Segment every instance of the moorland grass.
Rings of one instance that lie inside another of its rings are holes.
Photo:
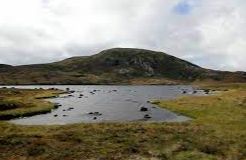
[[[56,96],[63,92],[63,91],[51,89],[50,90],[38,89],[30,90],[32,89],[17,89],[13,88],[9,89],[5,88],[1,88],[3,89],[0,89],[0,120],[6,120],[21,117],[30,116],[38,114],[41,114],[49,112],[56,107],[55,106],[54,104],[50,102],[42,100],[44,98],[51,98]]]

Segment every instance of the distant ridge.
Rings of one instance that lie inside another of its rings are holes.
[[[13,66],[0,64],[0,84],[4,85],[27,84],[166,84],[189,83],[197,81],[207,81],[230,82],[246,82],[246,72],[228,72],[205,69],[196,65],[165,53],[142,49],[128,48],[114,48],[112,49],[105,50],[95,55],[89,56],[74,57],[66,59],[62,61],[46,64],[41,64],[17,66]]]
[[[11,65],[1,64],[0,63],[0,68],[13,67]]]

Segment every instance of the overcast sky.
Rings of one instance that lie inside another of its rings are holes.
[[[116,47],[131,47],[142,48],[160,51],[188,60],[201,66],[213,69],[246,71],[246,0],[0,0],[0,63],[16,65],[36,63],[45,63],[60,60],[71,56],[88,55],[94,54],[104,49]]]

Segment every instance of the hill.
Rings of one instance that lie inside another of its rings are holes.
[[[8,85],[15,84],[165,84],[188,83],[196,81],[207,81],[240,82],[246,82],[246,72],[228,72],[209,70],[170,55],[160,52],[141,49],[125,48],[114,48],[112,49],[105,50],[95,55],[90,56],[74,57],[57,62],[46,64],[24,65],[20,66],[0,65],[0,84]]]

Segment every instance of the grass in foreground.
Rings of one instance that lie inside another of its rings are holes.
[[[186,160],[244,160],[246,156],[246,94],[246,85],[240,85],[240,87],[230,86],[224,87],[231,90],[219,94],[215,96],[203,97],[185,97],[169,101],[161,101],[160,106],[170,109],[176,112],[184,114],[194,118],[191,122],[181,123],[122,123],[100,124],[78,124],[63,126],[20,126],[14,125],[4,122],[0,122],[0,159],[72,159],[141,159]]]
[[[5,88],[1,88],[3,89],[0,89],[0,120],[6,120],[20,117],[36,115],[37,114],[46,113],[51,111],[55,106],[55,105],[47,101],[41,100],[43,98],[53,97],[58,95],[58,94],[62,93],[62,91],[56,90],[51,90],[37,89],[33,90],[29,89],[17,89],[13,88],[9,89]]]

